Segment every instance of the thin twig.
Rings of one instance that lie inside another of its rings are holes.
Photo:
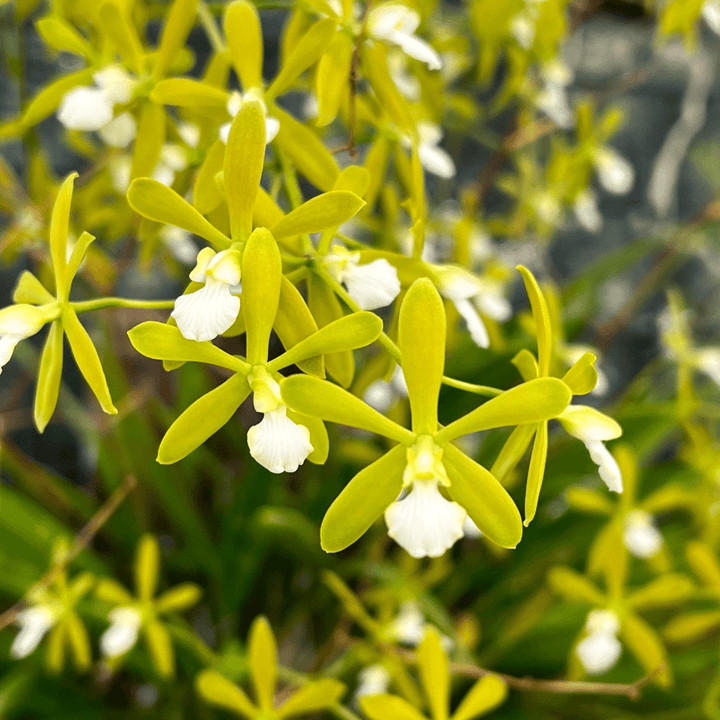
[[[49,587],[66,567],[91,543],[95,536],[116,510],[123,501],[136,485],[136,479],[132,476],[128,476],[81,530],[76,536],[70,548],[58,562],[54,563],[41,579],[32,586],[20,601],[0,615],[0,631],[15,621],[19,613],[25,606],[28,597],[39,590]]]
[[[472,664],[465,664],[449,663],[449,670],[451,674],[474,678],[480,678],[490,674],[500,678],[510,687],[521,691],[542,692],[561,694],[597,694],[623,696],[634,700],[639,698],[642,688],[650,682],[663,670],[664,666],[660,666],[650,673],[633,683],[626,684],[620,683],[604,683],[585,681],[546,680],[527,677],[517,677],[488,670]],[[417,664],[417,654],[411,651],[400,649],[390,645],[383,645],[384,649],[389,649],[405,661],[412,664]]]

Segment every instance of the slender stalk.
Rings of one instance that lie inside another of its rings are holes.
[[[109,298],[99,298],[91,300],[74,302],[70,303],[77,314],[81,313],[114,307],[120,308],[149,309],[165,310],[174,308],[175,300],[150,300],[146,301],[123,298],[107,297]]]

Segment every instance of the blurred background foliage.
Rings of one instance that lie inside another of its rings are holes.
[[[64,366],[57,415],[40,436],[32,425],[32,387],[41,347],[36,339],[20,344],[2,374],[0,405],[0,596],[8,608],[25,595],[107,498],[135,477],[134,488],[46,592],[73,608],[71,627],[22,660],[11,658],[14,630],[0,632],[0,716],[11,718],[216,717],[192,681],[206,666],[247,687],[249,671],[247,638],[255,617],[266,615],[277,639],[281,681],[298,685],[314,674],[342,681],[347,688],[337,718],[362,714],[353,697],[366,667],[382,663],[391,677],[391,691],[423,707],[411,651],[426,620],[449,640],[453,697],[462,698],[479,666],[513,677],[554,681],[584,677],[574,650],[593,606],[631,607],[642,629],[622,630],[619,662],[595,680],[624,687],[578,694],[517,682],[492,718],[719,718],[718,630],[720,626],[718,385],[720,152],[718,9],[714,0],[655,2],[488,1],[437,3],[412,3],[422,18],[421,32],[445,60],[438,74],[416,60],[393,57],[422,117],[441,125],[458,174],[452,180],[427,175],[426,243],[436,250],[432,261],[454,260],[498,285],[512,306],[513,318],[501,323],[484,314],[491,350],[478,350],[449,304],[448,376],[505,389],[520,381],[511,360],[522,347],[534,350],[534,327],[519,277],[510,270],[519,261],[535,270],[556,305],[557,365],[567,369],[578,346],[597,348],[606,389],[589,399],[619,421],[624,437],[612,447],[623,469],[627,492],[609,497],[582,445],[553,426],[546,474],[537,517],[513,552],[467,537],[441,558],[416,561],[390,541],[381,522],[342,555],[327,555],[319,548],[319,525],[328,506],[355,473],[386,450],[379,439],[344,427],[330,426],[331,453],[325,466],[306,465],[291,475],[273,476],[249,457],[244,432],[258,417],[249,404],[198,450],[173,467],[155,463],[160,438],[179,411],[219,383],[219,371],[189,362],[170,374],[133,351],[125,332],[145,319],[165,319],[158,310],[112,309],[93,314],[90,328],[119,414],[102,416],[70,356]],[[80,55],[55,48],[45,18],[59,18],[92,43],[89,3],[0,2],[0,209],[0,290],[4,307],[22,270],[49,277],[45,237],[54,192],[67,172],[78,170],[73,226],[97,235],[74,290],[79,300],[110,294],[155,300],[181,294],[189,267],[132,213],[110,170],[122,152],[60,125],[51,107],[35,116],[21,115],[44,86],[87,65]],[[355,121],[346,98],[321,137],[339,164],[348,163],[347,134],[352,121],[361,165],[392,147],[387,175],[377,171],[358,239],[392,252],[406,247],[411,215],[399,205],[413,192],[391,107],[378,108],[362,75]],[[145,581],[156,604],[180,583],[187,591],[119,664],[99,660],[97,646],[113,606],[126,602],[117,585],[135,594]],[[263,76],[273,79],[295,33],[323,14],[325,2],[258,1],[265,37]],[[204,5],[168,75],[206,78],[217,51],[221,2]],[[155,47],[169,4],[149,0],[124,4],[144,45]],[[316,69],[294,82],[278,105],[311,128]],[[183,195],[206,157],[208,145],[193,148],[172,129],[170,140],[186,154],[170,182]],[[356,353],[355,393],[364,394],[388,369],[385,356],[373,349]],[[622,539],[630,513],[657,527],[654,552],[636,558]],[[282,153],[270,154],[265,183],[285,208],[293,203]],[[443,387],[439,422],[446,423],[477,406],[478,396]],[[471,438],[467,452],[490,468],[508,433]],[[609,147],[631,165],[620,169],[620,187],[602,176]],[[526,461],[503,481],[520,505]],[[397,396],[386,411],[399,421],[408,416],[405,399]],[[298,187],[306,198],[318,191],[307,171]],[[174,120],[197,121],[192,109],[171,115]],[[397,630],[398,615],[414,628]]]

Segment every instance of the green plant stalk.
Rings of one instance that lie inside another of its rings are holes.
[[[107,297],[109,298],[99,298],[91,300],[73,302],[69,303],[78,314],[103,309],[114,307],[120,308],[149,309],[165,310],[174,308],[175,300],[150,300],[146,301],[123,298]]]

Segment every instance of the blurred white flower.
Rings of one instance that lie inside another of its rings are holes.
[[[585,626],[586,636],[576,645],[575,652],[583,667],[589,675],[600,675],[612,668],[617,662],[622,652],[622,647],[617,637],[620,627],[619,618],[613,610],[592,610],[588,616]]]
[[[388,689],[391,677],[387,669],[383,666],[378,664],[374,664],[363,669],[358,675],[358,686],[355,695],[356,700],[363,697],[385,694]]]
[[[120,65],[109,65],[93,74],[94,86],[79,86],[71,89],[63,96],[58,107],[57,116],[61,124],[69,130],[90,131],[99,131],[113,120],[114,105],[125,104],[129,102],[138,83]],[[111,130],[109,136],[114,137]]]
[[[568,98],[567,89],[573,80],[573,73],[562,61],[555,59],[543,65],[541,71],[544,83],[544,87],[537,96],[536,103],[558,127],[566,129],[572,127],[574,123],[574,116]]]
[[[710,29],[717,34],[720,34],[720,2],[717,0],[706,0],[703,4],[701,10],[701,14]]]
[[[426,42],[414,34],[420,23],[420,17],[419,13],[402,4],[390,2],[374,7],[369,13],[367,21],[367,32],[371,38],[397,45],[408,55],[426,64],[430,70],[439,70],[442,66],[441,56]]]
[[[440,145],[443,135],[442,130],[438,125],[425,121],[421,121],[417,124],[418,142],[418,156],[421,164],[426,171],[444,179],[449,179],[455,176],[456,168],[452,157]],[[402,138],[402,142],[405,147],[412,147],[412,140],[406,136]]]
[[[123,112],[97,131],[104,143],[110,147],[125,148],[135,139],[137,132],[137,123],[134,117],[128,112]]]
[[[108,658],[114,658],[125,654],[136,644],[142,623],[142,614],[138,608],[127,606],[115,608],[109,612],[108,618],[111,623],[100,638],[100,648],[103,655]]]
[[[191,239],[191,233],[181,228],[170,225],[165,225],[160,230],[158,236],[161,241],[178,261],[184,264],[191,264],[195,263],[198,252],[196,243]]]
[[[597,233],[601,231],[603,224],[603,219],[598,206],[596,194],[592,190],[587,188],[576,195],[573,205],[573,210],[576,218],[583,227],[590,232]]]
[[[10,648],[10,656],[14,659],[21,659],[28,656],[35,650],[46,633],[56,624],[60,613],[59,609],[49,604],[38,604],[29,607],[19,612],[16,621],[20,628]]]
[[[635,173],[633,165],[628,160],[613,149],[605,147],[598,150],[594,158],[599,180],[602,186],[610,193],[620,195],[627,194],[634,186]]]
[[[161,148],[159,159],[152,173],[152,178],[157,181],[169,187],[173,184],[176,174],[187,168],[188,163],[187,154],[184,148],[174,143],[164,143]]]
[[[627,550],[636,557],[644,559],[654,556],[661,550],[664,541],[662,535],[655,525],[652,516],[645,511],[637,509],[628,512],[623,521],[623,542]]]

